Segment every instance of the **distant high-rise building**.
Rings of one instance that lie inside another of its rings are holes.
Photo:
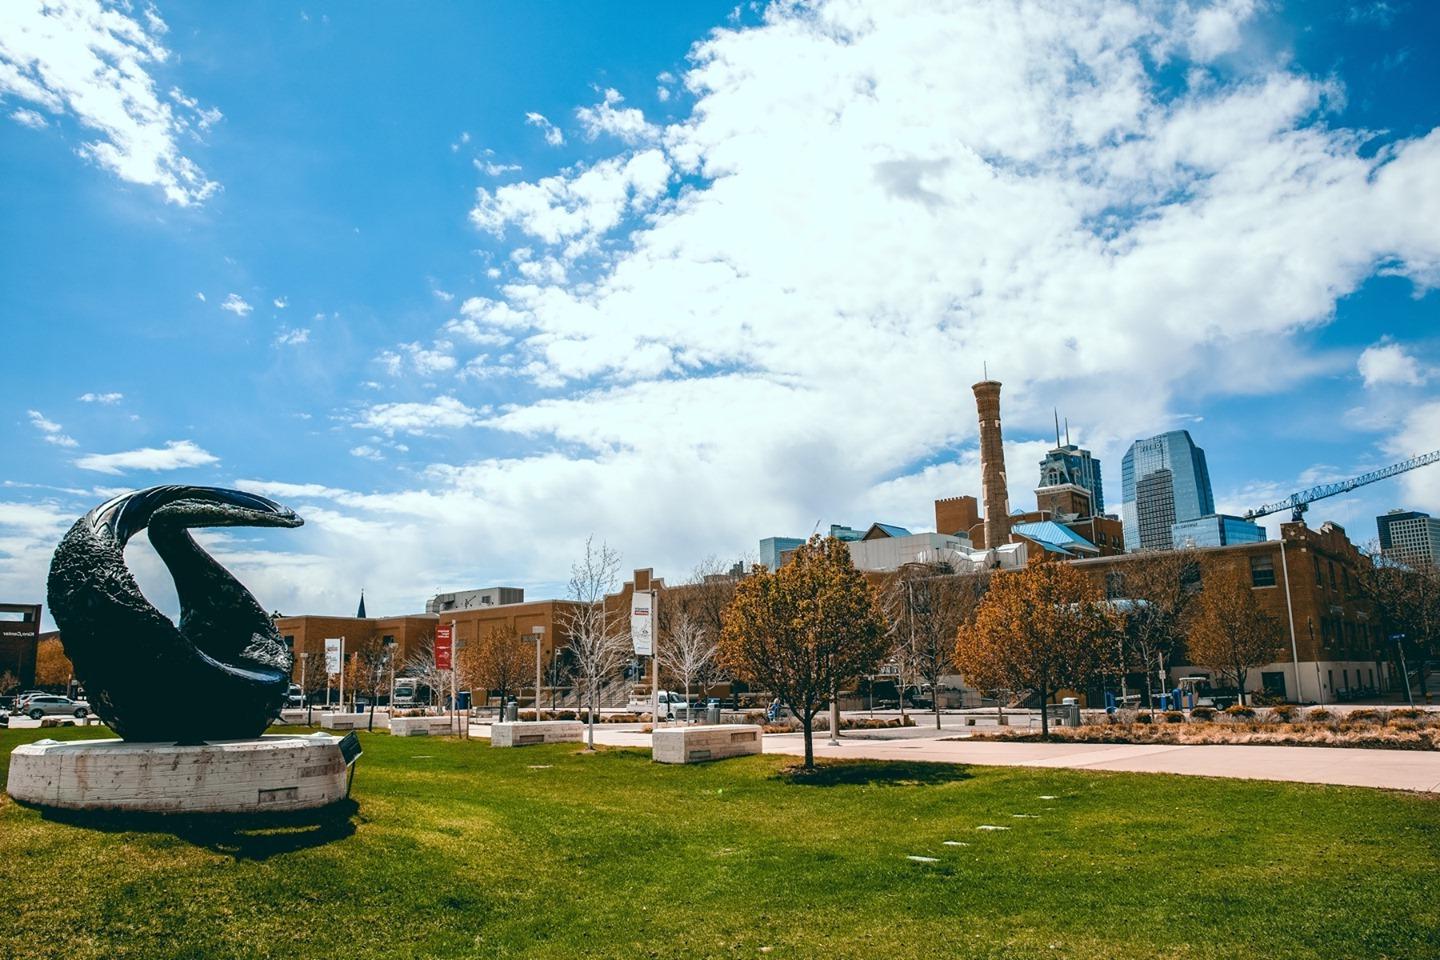
[[[1253,522],[1237,516],[1220,514],[1214,514],[1174,523],[1171,530],[1174,548],[1195,547],[1216,547],[1266,541],[1266,533],[1264,528]]]
[[[1094,515],[1104,515],[1104,499],[1101,472],[1101,462],[1093,457],[1090,451],[1067,442],[1049,451],[1040,463],[1039,489],[1069,485],[1082,487],[1089,493],[1091,510]]]
[[[1419,565],[1425,564],[1434,565],[1440,562],[1440,520],[1423,513],[1411,511],[1393,510],[1377,518],[1377,526],[1382,554],[1408,564]]]
[[[1214,514],[1213,494],[1204,451],[1195,445],[1187,430],[1170,432],[1133,443],[1122,460],[1122,514],[1125,544],[1128,550],[1171,549],[1174,545],[1172,530],[1174,524]]]

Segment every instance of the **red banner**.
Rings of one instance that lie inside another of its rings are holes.
[[[452,627],[448,625],[436,626],[434,648],[436,668],[440,670],[452,670]]]

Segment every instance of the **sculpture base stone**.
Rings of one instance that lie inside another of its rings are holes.
[[[304,736],[266,736],[251,740],[219,741],[198,745],[129,742],[116,739],[57,742],[45,740],[19,746],[11,754],[7,790],[15,800],[32,805],[63,809],[178,814],[233,813],[262,813],[317,809],[344,799],[347,791],[347,768],[339,748],[339,738],[323,734]]]

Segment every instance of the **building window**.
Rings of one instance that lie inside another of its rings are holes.
[[[1257,588],[1264,587],[1272,587],[1276,585],[1276,579],[1273,558],[1269,554],[1252,556],[1250,560],[1250,571],[1253,587]]]
[[[1323,585],[1323,578],[1322,571],[1318,555],[1312,555],[1315,577],[1315,582],[1317,586]]]
[[[295,639],[293,635],[285,635],[283,638],[287,648],[293,651],[295,642]]]
[[[1329,572],[1329,581],[1331,590],[1335,590],[1337,587],[1337,583],[1334,564],[1333,560],[1327,561]]]

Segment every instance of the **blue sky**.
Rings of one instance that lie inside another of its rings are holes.
[[[979,491],[971,385],[984,363],[1003,382],[1012,505],[1027,506],[1054,405],[1105,462],[1105,486],[1118,510],[1120,456],[1133,438],[1184,426],[1207,451],[1220,508],[1236,511],[1440,445],[1440,104],[1440,12],[1425,2],[1038,3],[1023,16],[1011,2],[732,5],[700,3],[110,5],[72,0],[0,11],[0,308],[11,359],[3,393],[9,465],[0,492],[0,594],[39,600],[50,549],[69,522],[113,490],[174,481],[243,486],[285,501],[309,519],[302,530],[211,537],[208,541],[269,605],[290,612],[348,612],[363,585],[371,612],[413,612],[432,591],[505,582],[551,596],[589,533],[619,547],[626,562],[680,580],[704,557],[752,553],[760,537],[878,519],[926,528],[932,498]],[[1440,510],[1440,473],[1432,468],[1318,506],[1311,515],[1372,539],[1375,514],[1395,506]],[[164,577],[140,554],[141,583],[165,602]]]

